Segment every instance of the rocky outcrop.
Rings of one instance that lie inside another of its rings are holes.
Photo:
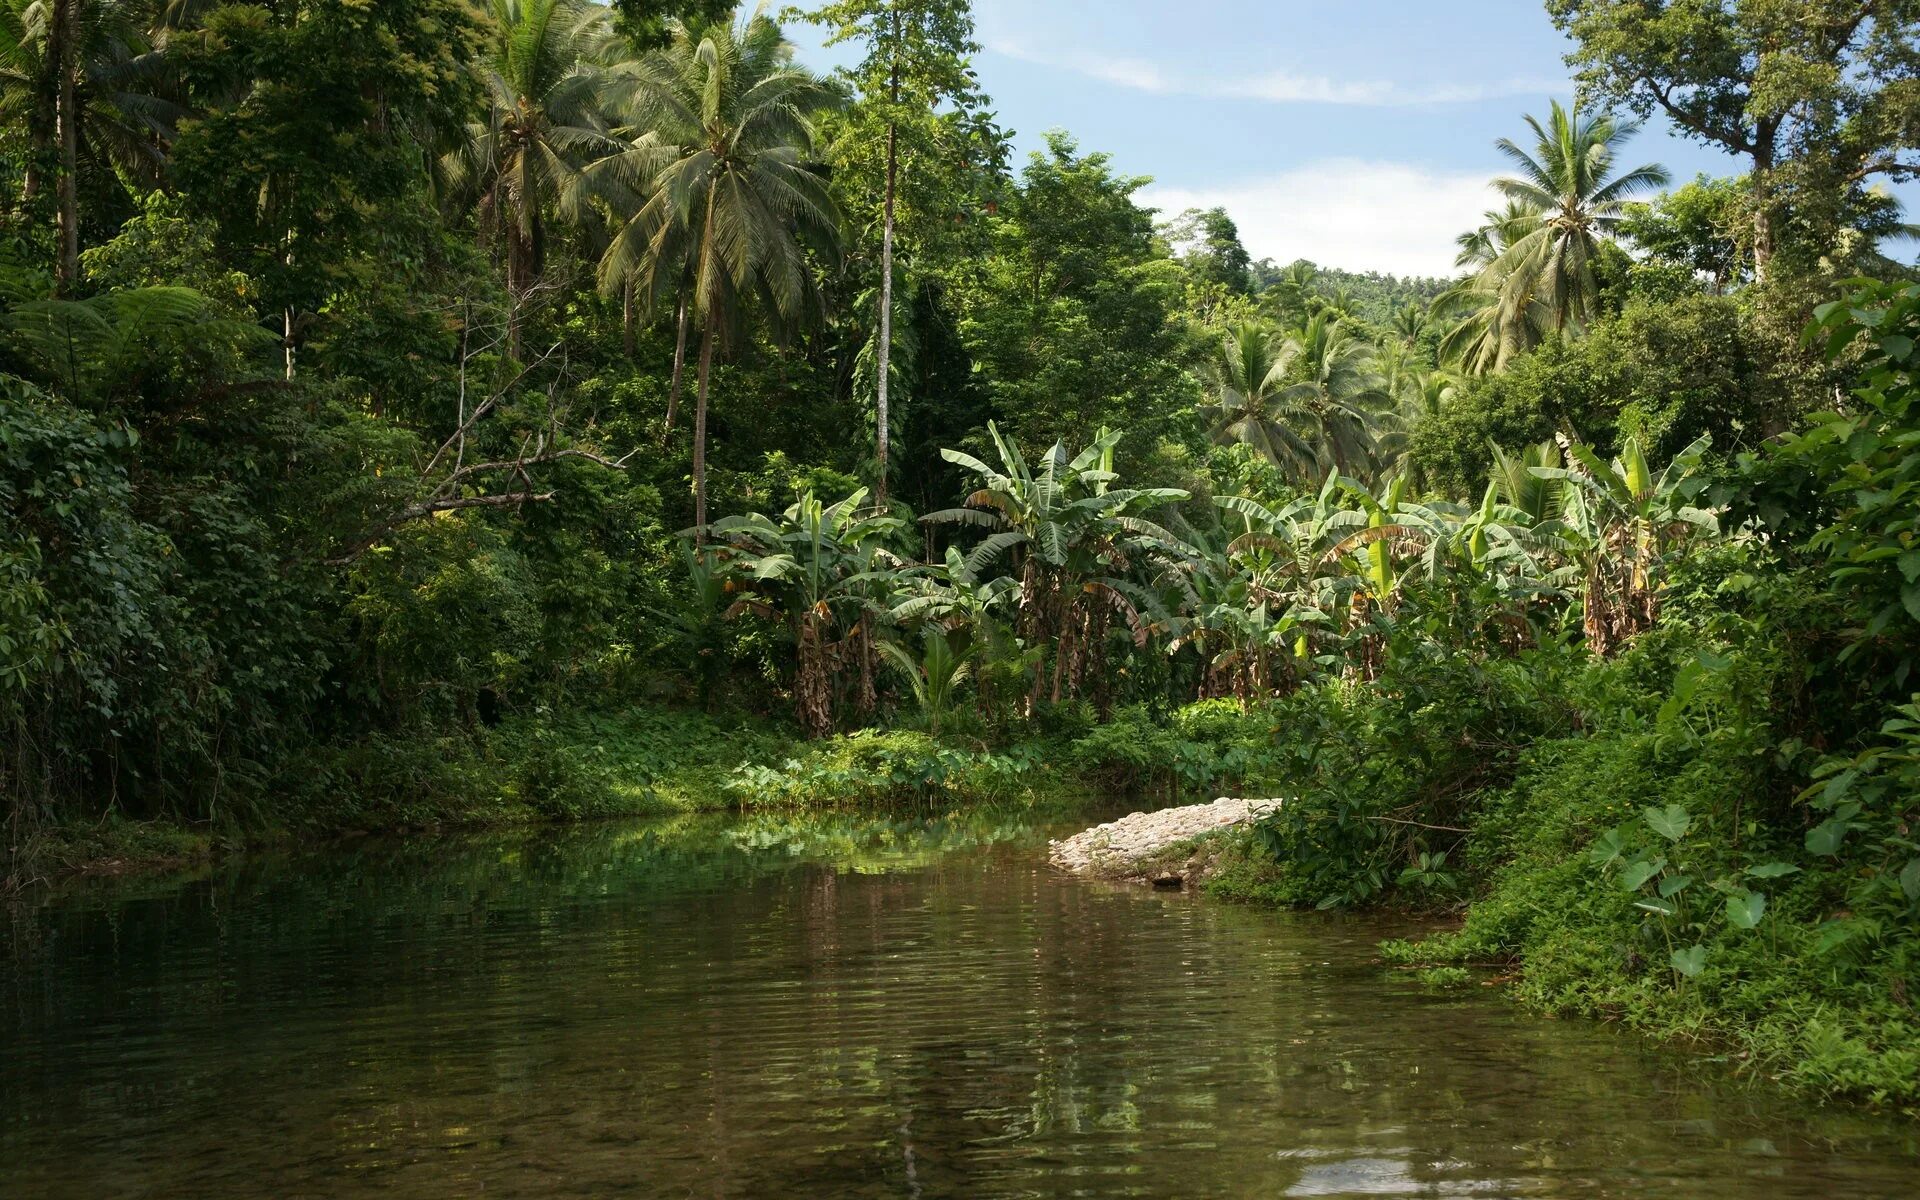
[[[1195,843],[1211,835],[1249,822],[1280,805],[1278,800],[1249,800],[1224,797],[1208,803],[1134,813],[1049,844],[1049,862],[1074,874],[1121,879],[1141,879],[1163,886],[1183,886],[1195,872],[1194,863],[1208,856]]]

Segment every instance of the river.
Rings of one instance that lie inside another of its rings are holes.
[[[1905,1198],[1920,1194],[1920,1131],[1909,1123],[1798,1102],[1699,1053],[1656,1046],[1612,1027],[1528,1016],[1487,987],[1435,993],[1377,961],[1375,943],[1411,928],[1397,920],[1267,912],[1179,894],[1066,879],[1043,865],[1046,822],[1018,812],[980,811],[928,818],[748,817],[390,839],[241,859],[181,876],[77,881],[13,904],[0,972],[0,1195],[12,1200],[280,1197],[1472,1197]]]

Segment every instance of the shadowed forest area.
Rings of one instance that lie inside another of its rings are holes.
[[[1494,966],[1526,1004],[1708,1041],[1791,1087],[1909,1110],[1920,1103],[1920,284],[1913,230],[1887,186],[1920,177],[1920,5],[1908,0],[1549,0],[1539,18],[1569,35],[1578,94],[1520,112],[1487,158],[1501,204],[1459,235],[1456,274],[1430,280],[1252,259],[1226,210],[1153,211],[1101,150],[1055,130],[1022,162],[977,75],[967,0],[844,0],[787,12],[704,0],[0,1],[0,781],[9,887],[24,889],[86,864],[169,861],[285,838],[735,808],[865,809],[1074,796],[1287,798],[1236,843],[1216,893],[1312,909],[1397,908],[1458,919],[1455,929],[1384,949],[1442,984]],[[1682,180],[1635,152],[1648,120],[1738,157],[1742,173]],[[782,28],[820,29],[850,65],[821,74],[798,59]]]

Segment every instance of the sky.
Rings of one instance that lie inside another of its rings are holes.
[[[1253,257],[1400,274],[1451,275],[1455,237],[1499,202],[1486,183],[1506,167],[1494,144],[1502,135],[1526,145],[1524,114],[1545,115],[1550,99],[1572,97],[1567,45],[1537,0],[1146,0],[975,0],[977,72],[1022,163],[1050,128],[1066,129],[1085,151],[1107,152],[1117,172],[1154,179],[1139,195],[1168,216],[1189,207],[1225,206]],[[1622,168],[1657,161],[1680,183],[1698,174],[1737,174],[1743,162],[1679,135],[1657,117],[1617,151]],[[803,60],[819,69],[840,64],[850,50],[821,50],[819,31],[797,24],[788,28]],[[1920,188],[1902,188],[1910,219],[1920,219]]]

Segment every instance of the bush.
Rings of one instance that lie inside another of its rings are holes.
[[[1287,802],[1255,827],[1257,843],[1284,866],[1283,876],[1266,890],[1275,899],[1325,908],[1371,903],[1404,882],[1422,902],[1440,899],[1453,888],[1445,857],[1463,843],[1488,790],[1505,784],[1515,768],[1520,748],[1537,736],[1568,728],[1574,716],[1560,693],[1569,660],[1563,651],[1543,651],[1516,660],[1480,664],[1464,658],[1396,658],[1386,674],[1369,687],[1330,683],[1304,689],[1270,709],[1278,739],[1265,769],[1283,784]]]
[[[1907,1105],[1920,1104],[1920,1024],[1908,998],[1920,994],[1920,850],[1912,839],[1920,779],[1920,706],[1894,717],[1880,740],[1854,756],[1827,756],[1804,792],[1794,785],[1808,754],[1787,731],[1807,727],[1810,712],[1824,706],[1805,695],[1819,641],[1801,635],[1799,619],[1816,612],[1798,579],[1755,579],[1756,564],[1735,549],[1703,555],[1683,574],[1664,622],[1617,661],[1590,664],[1570,688],[1583,725],[1579,735],[1541,739],[1523,752],[1512,784],[1488,793],[1466,844],[1465,866],[1483,889],[1459,931],[1416,942],[1389,943],[1388,958],[1412,964],[1523,961],[1516,992],[1529,1005],[1556,1012],[1616,1018],[1657,1032],[1729,1039],[1752,1065],[1805,1089]]]
[[[1030,785],[1038,764],[1031,750],[1017,749],[1003,753],[953,747],[920,732],[862,731],[811,743],[803,753],[776,766],[745,764],[736,768],[725,782],[726,794],[743,805],[776,805],[820,807],[855,804],[893,804],[953,800],[1002,800],[1020,796]]]

